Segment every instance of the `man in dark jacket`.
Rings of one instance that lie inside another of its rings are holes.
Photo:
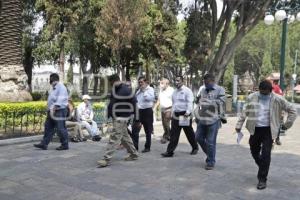
[[[105,167],[109,165],[113,154],[121,143],[127,150],[130,155],[124,159],[127,161],[138,160],[138,155],[137,151],[134,146],[131,138],[128,133],[127,128],[128,121],[135,112],[136,100],[134,94],[129,86],[125,83],[120,81],[120,78],[116,75],[111,76],[111,81],[113,84],[110,100],[108,107],[108,118],[112,117],[113,123],[113,129],[110,135],[109,142],[107,145],[105,154],[103,159],[97,162],[99,167]]]

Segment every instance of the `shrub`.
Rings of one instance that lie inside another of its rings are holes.
[[[298,95],[294,97],[294,102],[296,103],[300,103],[300,95]]]
[[[285,99],[290,102],[292,101],[292,97],[290,96],[285,96]]]
[[[18,113],[44,111],[48,110],[47,109],[47,102],[43,101],[36,101],[32,102],[16,103],[0,103],[0,113],[9,112],[14,112]],[[93,103],[93,108],[96,109],[100,109],[105,107],[106,103],[104,102],[96,102],[98,103]],[[76,107],[80,102],[75,102]]]
[[[81,99],[77,92],[73,92],[72,94],[71,92],[71,98],[74,102],[78,101],[76,102],[80,102],[81,100]]]
[[[39,92],[32,92],[31,94],[33,101],[38,101],[42,100],[43,94]]]
[[[0,103],[0,129],[3,128],[3,129],[8,128],[22,127],[26,126],[27,127],[31,127],[34,129],[44,121],[46,117],[46,102],[36,102],[14,103]]]
[[[0,103],[0,130],[6,130],[14,132],[14,131],[22,129],[32,133],[40,133],[42,130],[43,124],[46,118],[47,114],[47,102],[43,101],[33,101],[35,102],[13,103]],[[103,116],[103,109],[106,103],[102,102],[97,103],[93,103],[93,107],[95,111],[95,116]],[[75,105],[77,105],[81,102],[76,102]]]
[[[0,103],[0,113],[7,112],[14,112],[18,113],[25,112],[44,111],[46,111],[47,105],[48,104],[44,101],[37,101],[33,102],[15,103]]]

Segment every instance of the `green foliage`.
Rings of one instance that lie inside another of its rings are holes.
[[[81,100],[81,99],[78,93],[77,92],[73,92],[72,94],[71,92],[71,96],[70,94],[72,101],[76,102],[80,102]]]
[[[133,38],[138,37],[142,34],[143,26],[146,25],[147,19],[147,15],[148,5],[145,0],[125,0],[121,1],[115,0],[107,1],[101,12],[101,16],[97,20],[97,32],[96,32],[100,42],[103,42],[112,49],[117,56],[120,56],[121,49],[126,48],[130,48]]]
[[[210,12],[204,12],[205,7],[200,7],[200,10],[194,8],[190,9],[188,18],[187,19],[187,24],[186,31],[187,39],[185,43],[184,49],[184,53],[191,66],[194,71],[199,71],[197,70],[205,71],[205,65],[208,54],[211,36],[210,37],[211,24],[210,22],[211,16]]]
[[[231,94],[233,90],[233,84],[234,68],[234,60],[233,60],[228,64],[227,69],[224,75],[223,85],[225,89],[226,93],[227,93]]]
[[[37,47],[38,48],[34,49],[33,54],[37,63],[41,64],[46,62],[47,61],[57,62],[59,55],[60,49],[57,40],[49,40],[50,36],[50,34],[48,30],[47,29],[43,29],[41,33],[38,37],[37,42],[38,42]]]
[[[294,98],[294,102],[296,103],[300,103],[300,95],[295,95]],[[286,100],[289,100],[287,101],[292,102],[292,96],[286,96],[286,98],[285,96]]]
[[[35,4],[36,0],[24,0],[23,3],[23,14],[22,12],[23,26],[24,28],[22,32],[22,46],[23,62],[25,69],[26,72],[30,77],[29,72],[30,74],[33,66],[34,59],[32,56],[32,52],[35,47],[36,49],[36,42],[37,36],[35,32],[34,34],[33,28],[35,24],[37,21],[37,14],[35,8]]]
[[[102,109],[106,107],[106,102],[99,102],[97,103],[93,103],[93,109]]]
[[[17,103],[0,103],[0,113],[10,112],[23,113],[29,113],[33,112],[46,111],[47,109],[47,102],[43,101],[37,101],[33,102]],[[93,103],[93,108],[102,108],[106,105],[105,102],[97,102]],[[77,105],[81,102],[79,101],[74,103]]]
[[[14,103],[0,103],[0,130],[5,130],[10,133],[14,130],[18,132],[23,128],[23,131],[30,133],[38,133],[42,131],[43,123],[45,122],[47,114],[47,104],[44,100],[39,102]],[[93,109],[97,112],[103,112],[103,108],[106,106],[105,102],[93,103]],[[76,107],[80,102],[75,102]],[[98,115],[101,113],[97,113]]]
[[[39,102],[34,102],[16,103],[0,103],[0,113],[9,112],[23,113],[30,112],[41,111],[45,111],[47,107],[46,106],[46,102],[42,102],[43,101]]]
[[[43,94],[39,92],[32,92],[31,94],[33,101],[38,101],[42,100]]]
[[[145,32],[140,42],[140,55],[139,59],[144,63],[144,67],[154,76],[159,77],[166,76],[164,72],[168,72],[168,76],[174,74],[174,69],[183,66],[186,62],[185,58],[182,51],[186,39],[184,31],[187,23],[183,22],[178,23],[176,16],[174,13],[174,6],[180,6],[174,1],[155,1],[155,3],[150,5],[150,8],[148,14],[150,22],[149,27],[149,31]]]
[[[267,77],[273,72],[279,72],[280,59],[281,37],[281,32],[282,28],[281,24],[276,23],[271,26],[266,26],[262,20],[251,32],[247,34],[237,49],[235,53],[234,59],[235,67],[235,73],[239,75],[243,75],[248,70],[253,76],[253,80],[256,85],[262,77]],[[285,69],[285,74],[288,79],[286,81],[287,85],[290,81],[290,75],[293,73],[295,53],[296,49],[300,49],[300,37],[298,31],[300,27],[299,23],[296,22],[288,25],[287,40],[286,52]],[[298,64],[300,61],[300,55],[298,58]],[[298,77],[300,74],[298,72]]]
[[[36,59],[40,64],[46,61],[57,61],[59,57],[59,54],[61,51],[70,52],[71,37],[70,34],[72,33],[78,22],[78,18],[82,9],[83,1],[77,0],[73,1],[69,1],[43,0],[36,0],[36,8],[38,12],[43,14],[44,19],[46,23],[39,37],[38,48],[34,51],[34,55]]]

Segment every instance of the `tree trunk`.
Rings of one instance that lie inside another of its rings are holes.
[[[210,73],[214,74],[216,78],[216,82],[218,83],[225,72],[226,70],[227,65],[232,57],[236,48],[240,43],[245,34],[245,32],[240,31],[230,43],[226,45],[221,49],[219,51],[214,59],[213,63],[210,67],[209,73]]]
[[[99,76],[100,68],[97,63],[96,60],[92,60],[94,61],[91,61],[91,66],[93,73],[94,80],[93,91],[93,95],[96,96],[97,94],[97,92],[99,84]]]
[[[95,77],[94,75],[94,80],[93,95],[96,96],[97,94],[97,93],[99,82],[99,78],[97,74],[95,75],[94,73]]]
[[[23,63],[24,68],[28,78],[27,84],[28,83],[30,93],[32,90],[32,71],[34,63],[34,59],[32,55],[32,47],[30,46],[25,49]]]
[[[130,60],[128,59],[127,58],[126,65],[125,78],[126,80],[130,80]]]
[[[74,55],[72,52],[70,55],[69,62],[70,66],[67,73],[67,82],[73,85],[74,75],[74,68],[73,70],[74,64],[74,58],[75,60]]]
[[[150,84],[151,79],[150,81],[150,76],[149,65],[149,61],[147,58],[145,69],[146,67],[146,78]]]
[[[211,41],[210,48],[212,53],[217,47],[218,49],[216,54],[210,54],[209,61],[209,69],[203,72],[203,74],[207,72],[215,74],[217,83],[221,79],[226,69],[227,65],[232,57],[234,51],[241,41],[241,40],[250,30],[254,28],[257,23],[261,20],[267,9],[270,6],[271,0],[266,0],[264,1],[249,1],[252,3],[247,3],[247,1],[223,1],[223,7],[221,13],[219,17],[217,15],[217,10],[216,1],[210,1],[210,6],[212,9],[213,19],[211,35]],[[230,26],[232,23],[232,17],[237,10],[239,10],[239,17],[236,23],[236,34],[232,40],[229,36]],[[216,38],[218,34],[222,35],[218,46],[216,43]],[[246,5],[251,7],[246,8]],[[246,13],[245,9],[248,9]],[[220,34],[220,30],[222,33]]]
[[[88,60],[86,56],[81,53],[80,58],[80,67],[83,75],[82,84],[82,95],[87,94],[88,94],[88,78],[89,74],[87,70],[87,66]]]
[[[0,101],[5,102],[18,102],[32,100],[32,98],[28,90],[27,78],[26,74],[22,65],[22,52],[21,48],[22,26],[22,0],[1,0],[0,27],[0,68],[1,72],[0,79]]]
[[[64,68],[65,58],[64,45],[62,44],[60,48],[60,52],[59,65],[59,74],[61,82],[64,82],[65,79],[64,74]]]

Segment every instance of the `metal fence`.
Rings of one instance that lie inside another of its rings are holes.
[[[46,109],[45,111],[39,111],[17,112],[6,112],[0,113],[0,139],[14,138],[19,137],[23,137],[35,135],[43,134],[44,130],[44,123],[46,119],[47,113]],[[100,108],[98,109],[94,109],[94,119],[100,128],[101,126],[107,122],[106,113],[104,108]]]

